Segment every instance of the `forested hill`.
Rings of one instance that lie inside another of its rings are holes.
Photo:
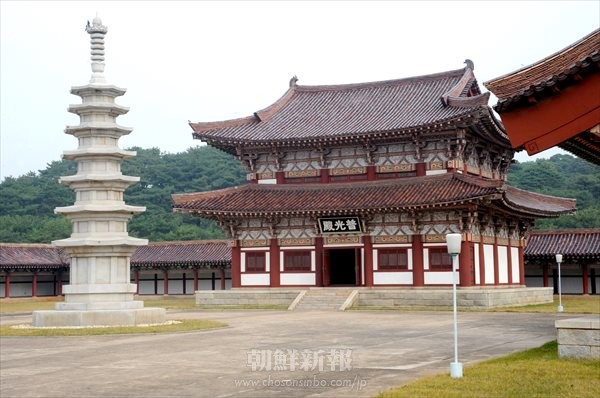
[[[224,234],[215,223],[171,211],[170,194],[212,190],[245,183],[245,175],[239,163],[230,156],[208,146],[189,148],[186,152],[174,154],[161,153],[159,149],[128,148],[137,151],[137,156],[123,162],[123,174],[141,177],[140,183],[129,188],[125,194],[126,204],[147,206],[146,212],[133,218],[129,225],[130,235],[155,241],[225,238]],[[57,183],[59,177],[76,173],[73,161],[54,161],[44,170],[15,178],[9,177],[0,183],[0,242],[36,242],[47,243],[52,240],[66,238],[72,233],[69,221],[64,217],[53,213],[54,207],[71,205],[74,201],[74,193],[69,189]],[[578,213],[574,216],[538,220],[536,226],[541,229],[560,228],[583,228],[600,227],[600,168],[570,155],[556,155],[551,158],[511,165],[509,180],[511,185],[524,189],[549,195],[577,198]]]

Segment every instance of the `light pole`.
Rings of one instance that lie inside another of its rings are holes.
[[[562,304],[562,299],[561,278],[561,264],[563,260],[563,258],[562,254],[556,254],[555,257],[558,267],[558,285],[559,301],[559,305],[557,308],[557,312],[563,312],[564,308]]]
[[[458,256],[461,251],[462,234],[451,233],[446,235],[446,239],[448,251],[452,258],[453,303],[454,331],[454,362],[451,363],[450,370],[450,374],[452,378],[462,378],[463,372],[463,368],[462,363],[458,362],[458,333],[457,310],[457,301],[456,292],[457,274],[456,274],[458,262]]]

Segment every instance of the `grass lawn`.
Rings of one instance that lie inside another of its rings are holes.
[[[555,340],[538,348],[517,353],[471,366],[465,367],[462,379],[453,379],[447,374],[427,377],[406,385],[380,394],[376,398],[415,397],[502,397],[575,397],[579,398],[598,397],[600,389],[600,360],[558,359],[557,344]]]
[[[123,326],[109,327],[87,328],[45,328],[41,329],[23,328],[14,328],[9,325],[0,326],[0,336],[82,336],[114,334],[151,333],[166,333],[194,331],[226,327],[226,323],[210,320],[182,320],[172,324],[149,326]]]

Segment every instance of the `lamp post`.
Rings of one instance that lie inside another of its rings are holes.
[[[453,301],[454,335],[454,362],[451,363],[450,370],[450,374],[452,378],[462,378],[463,372],[463,368],[462,363],[458,362],[458,333],[457,310],[457,302],[456,291],[458,256],[461,251],[462,234],[453,233],[446,235],[446,239],[448,251],[452,258]]]
[[[561,264],[563,260],[563,258],[562,254],[556,254],[555,257],[558,267],[558,285],[559,301],[559,305],[557,308],[557,312],[563,312],[564,308],[562,304],[562,299],[561,278]]]

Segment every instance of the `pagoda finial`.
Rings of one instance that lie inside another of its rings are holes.
[[[103,25],[101,19],[96,15],[91,24],[87,21],[86,31],[90,34],[91,42],[91,58],[92,76],[89,83],[106,83],[104,76],[104,37],[107,32],[107,27]]]

